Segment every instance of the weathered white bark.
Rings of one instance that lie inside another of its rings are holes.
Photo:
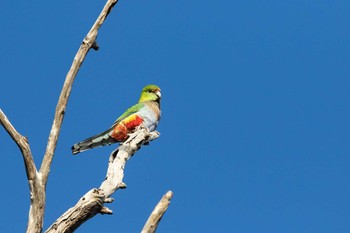
[[[99,213],[104,214],[112,214],[113,211],[104,206],[104,203],[110,203],[114,201],[110,196],[117,190],[121,188],[126,188],[126,186],[123,182],[124,173],[124,169],[127,162],[136,151],[144,144],[159,137],[159,133],[157,131],[149,132],[144,128],[140,128],[132,134],[131,134],[127,141],[123,143],[114,151],[110,155],[106,177],[98,189],[96,188],[89,191],[77,202],[75,206],[69,209],[60,217],[47,229],[46,233],[65,233],[72,232],[89,219]]]
[[[18,133],[7,118],[5,114],[0,109],[0,122],[1,124],[20,148],[23,157],[30,189],[30,205],[27,229],[27,233],[41,233],[42,231],[46,199],[46,185],[47,183],[51,165],[56,147],[67,104],[73,83],[76,76],[90,48],[98,49],[96,41],[98,31],[115,4],[119,1],[117,0],[108,0],[94,24],[83,41],[74,59],[70,69],[67,75],[57,104],[54,118],[47,145],[46,151],[39,171],[36,168],[27,138]]]
[[[160,221],[167,209],[170,204],[170,201],[173,195],[172,191],[168,191],[162,198],[156,206],[149,217],[141,232],[142,233],[154,233],[156,230],[158,226]]]

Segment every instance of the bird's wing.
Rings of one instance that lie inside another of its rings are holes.
[[[138,103],[127,110],[116,120],[110,128],[103,132],[86,139],[83,141],[74,145],[73,144],[72,150],[73,154],[77,154],[78,153],[92,148],[111,144],[117,142],[110,134],[119,123],[120,122],[133,114],[137,113],[144,105],[143,103]]]
[[[131,115],[138,112],[140,109],[144,107],[144,103],[138,103],[134,105],[125,111],[113,124],[111,128],[113,128],[120,122]]]

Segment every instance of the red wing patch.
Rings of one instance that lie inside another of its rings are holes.
[[[125,141],[128,137],[128,133],[131,133],[135,128],[141,124],[142,124],[143,120],[142,118],[135,114],[126,118],[117,125],[114,129],[111,135],[111,137],[118,141]]]
[[[128,130],[130,130],[134,129],[141,124],[142,124],[143,120],[142,118],[135,114],[133,115],[132,115],[128,117],[122,121]]]

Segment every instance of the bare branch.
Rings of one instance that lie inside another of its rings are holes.
[[[123,188],[127,188],[123,181],[124,174],[124,170],[126,163],[137,150],[144,144],[146,144],[159,137],[159,133],[157,131],[149,132],[144,128],[139,128],[137,131],[130,135],[128,140],[123,143],[115,150],[110,155],[106,177],[104,181],[101,184],[99,189],[93,189],[86,193],[78,202],[75,206],[69,209],[50,226],[46,232],[47,233],[59,232],[62,233],[72,232],[89,219],[99,213],[102,214],[112,214],[112,211],[103,205],[105,203],[110,203],[114,200],[110,196],[117,190]]]
[[[70,94],[73,83],[76,76],[90,48],[96,49],[97,47],[96,39],[98,34],[98,31],[115,4],[119,1],[117,0],[108,0],[100,14],[92,27],[84,39],[78,51],[75,56],[72,64],[70,69],[67,74],[58,102],[56,107],[54,119],[51,130],[49,135],[48,142],[46,150],[43,161],[40,168],[40,172],[42,175],[42,180],[45,187],[46,185],[50,169],[57,143],[67,104]]]
[[[145,225],[141,232],[142,233],[154,233],[156,230],[162,217],[166,211],[169,205],[170,205],[170,201],[173,195],[172,191],[168,191],[162,198],[152,212]]]
[[[0,122],[21,150],[24,161],[30,192],[30,207],[28,219],[27,232],[36,233],[40,233],[42,229],[44,213],[45,205],[45,189],[42,185],[41,181],[40,176],[37,172],[36,168],[27,138],[23,136],[17,132],[1,109],[0,110]]]
[[[18,146],[22,153],[22,154],[24,161],[28,180],[34,180],[36,176],[36,168],[31,152],[29,144],[26,137],[23,136],[17,132],[1,109],[0,110],[0,122],[1,124],[11,137]]]

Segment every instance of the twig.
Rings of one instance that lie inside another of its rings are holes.
[[[139,128],[137,131],[130,135],[129,139],[123,143],[114,151],[110,155],[106,177],[104,181],[101,184],[99,189],[96,188],[89,191],[82,197],[80,199],[75,206],[69,209],[61,216],[49,227],[46,233],[51,233],[56,232],[65,233],[72,232],[89,219],[99,213],[104,214],[112,214],[113,211],[104,206],[104,203],[110,203],[114,201],[110,196],[117,190],[123,188],[127,188],[123,181],[124,173],[124,169],[127,162],[136,151],[143,145],[159,137],[159,133],[157,131],[149,132],[144,128]]]
[[[173,195],[172,191],[168,191],[162,198],[156,206],[149,217],[146,223],[141,232],[142,233],[154,233],[156,230],[162,217],[166,211],[169,205],[170,205],[170,201]]]

